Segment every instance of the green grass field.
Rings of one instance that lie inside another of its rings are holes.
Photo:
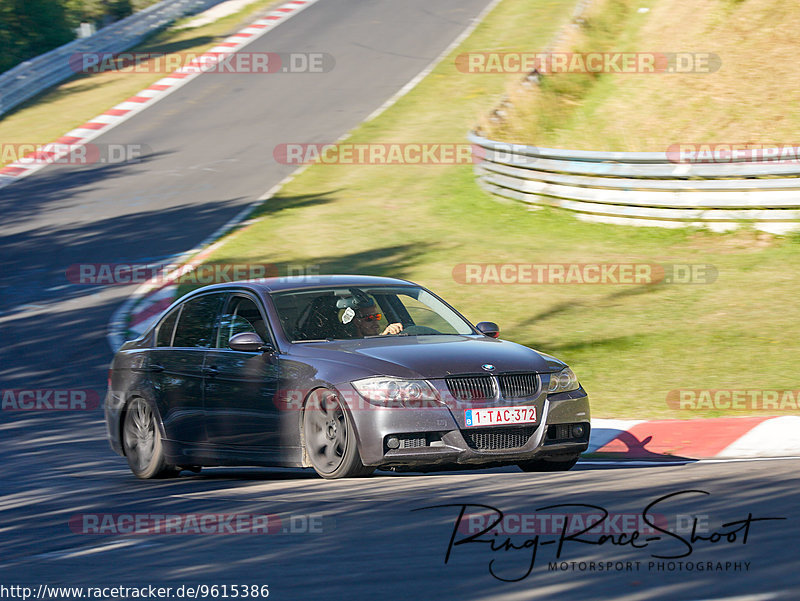
[[[719,58],[718,70],[692,73],[616,73],[595,75],[555,74],[544,77],[542,87],[524,88],[512,79],[508,90],[514,106],[503,123],[481,120],[488,137],[549,147],[617,151],[663,151],[673,143],[700,143],[707,142],[796,144],[800,113],[795,108],[800,98],[800,89],[789,83],[798,79],[798,65],[794,50],[795,33],[800,27],[800,5],[776,0],[595,0],[584,15],[585,26],[574,31],[556,49],[565,52],[652,52],[711,53]]]

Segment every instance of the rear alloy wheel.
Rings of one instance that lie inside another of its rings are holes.
[[[322,478],[331,479],[366,476],[373,472],[374,468],[363,466],[357,446],[357,442],[351,419],[346,412],[337,396],[331,391],[324,391],[312,395],[306,405],[303,416],[303,428],[305,452],[314,469]]]
[[[517,464],[524,472],[550,472],[565,471],[570,470],[578,461],[581,455],[565,455],[548,459],[535,459],[523,462]]]
[[[148,404],[142,399],[134,399],[128,405],[123,426],[123,445],[126,458],[131,469],[136,476],[142,479],[148,479],[175,475],[177,471],[176,467],[166,464],[160,433],[154,413]]]

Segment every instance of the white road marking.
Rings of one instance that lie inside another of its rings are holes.
[[[756,457],[767,448],[775,454],[797,454],[800,447],[800,416],[783,416],[770,419],[757,425],[717,454],[718,458],[749,457]]]
[[[625,460],[609,460],[605,459],[601,460],[596,460],[589,458],[580,460],[577,465],[610,465],[633,466],[668,466],[692,464],[729,463],[740,462],[763,461],[779,461],[800,459],[800,456],[786,456],[784,457],[752,457],[713,459],[690,459],[670,461]]]

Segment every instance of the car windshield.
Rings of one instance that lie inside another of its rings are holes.
[[[272,297],[285,335],[292,342],[351,339],[386,336],[465,335],[476,333],[472,327],[459,315],[427,290],[416,286],[381,287],[334,287],[273,293]]]

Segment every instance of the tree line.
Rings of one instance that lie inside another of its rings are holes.
[[[0,0],[0,72],[6,71],[17,64],[71,41],[77,37],[76,30],[81,23],[90,23],[99,28],[120,19],[157,1],[158,0]]]

